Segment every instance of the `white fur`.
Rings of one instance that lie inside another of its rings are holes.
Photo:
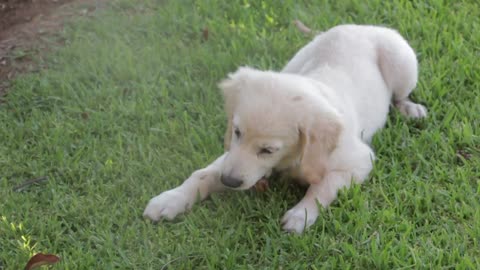
[[[368,144],[376,131],[384,126],[391,101],[406,116],[417,118],[426,116],[426,108],[409,100],[408,96],[417,83],[417,60],[414,52],[408,44],[396,31],[384,27],[349,25],[341,25],[322,33],[300,50],[280,72],[270,71],[261,71],[246,67],[239,69],[220,84],[224,94],[228,123],[225,144],[226,152],[208,167],[195,172],[179,187],[162,193],[150,201],[143,215],[153,220],[170,219],[190,208],[197,199],[203,199],[213,192],[225,189],[224,183],[241,183],[235,189],[247,189],[274,170],[284,171],[309,184],[305,197],[284,215],[282,222],[284,230],[299,233],[314,223],[319,213],[317,202],[325,208],[336,198],[338,190],[349,186],[351,182],[362,183],[371,171],[374,153]]]

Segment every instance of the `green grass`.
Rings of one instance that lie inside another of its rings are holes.
[[[32,254],[39,252],[59,254],[63,259],[54,269],[160,269],[165,265],[172,269],[480,269],[480,74],[478,62],[480,55],[480,9],[478,1],[356,1],[254,1],[250,0],[234,1],[143,1],[124,0],[113,2],[89,20],[77,19],[64,30],[65,45],[47,57],[47,68],[37,74],[26,74],[16,80],[0,110],[0,269],[21,269]],[[408,121],[395,111],[390,115],[386,128],[376,135],[373,143],[377,156],[374,171],[364,185],[342,191],[337,202],[322,212],[316,223],[302,236],[286,234],[280,229],[279,218],[302,197],[302,190],[285,182],[276,182],[267,193],[229,192],[213,196],[173,222],[152,224],[141,217],[148,200],[162,191],[177,186],[193,171],[206,165],[222,153],[225,117],[216,83],[240,65],[278,69],[309,39],[291,25],[296,17],[318,31],[342,23],[381,24],[396,28],[408,39],[417,52],[420,63],[420,80],[413,98],[429,107],[429,118],[424,121]],[[48,175],[49,181],[17,192],[12,188],[27,179]],[[201,32],[207,26],[209,33],[208,40],[203,40]]]

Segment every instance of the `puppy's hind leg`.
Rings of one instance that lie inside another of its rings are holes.
[[[223,161],[227,153],[224,154],[207,167],[196,171],[186,180],[179,186],[173,189],[164,192],[150,200],[143,213],[144,217],[157,221],[164,218],[170,220],[189,209],[190,209],[197,200],[202,200],[209,196],[213,192],[222,191],[220,190],[226,189],[220,181],[222,167]]]
[[[400,112],[404,115],[411,118],[423,118],[427,116],[427,111],[426,107],[420,104],[414,102],[407,98],[398,101],[394,101],[394,106],[399,109]]]
[[[393,104],[405,116],[413,118],[422,118],[427,116],[427,110],[423,105],[412,102],[408,97],[415,87],[417,83],[418,75],[418,65],[416,56],[413,50],[404,38],[396,32],[392,30],[385,30],[379,41],[378,52],[378,63],[383,77],[388,87],[392,91],[393,97]]]

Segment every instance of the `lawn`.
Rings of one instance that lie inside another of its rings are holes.
[[[444,269],[480,269],[480,5],[475,1],[356,1],[259,1],[245,0],[151,1],[115,0],[88,20],[84,18],[73,19],[61,34],[64,44],[51,52],[41,72],[17,77],[0,108],[0,269],[22,269],[29,257],[38,252],[58,254],[62,259],[53,269]],[[314,29],[322,30],[341,23],[380,24],[398,29],[416,50],[420,64],[419,83],[413,99],[428,106],[430,116],[424,121],[407,120],[395,110],[390,114],[386,128],[375,136],[373,144],[377,157],[374,170],[365,184],[341,192],[338,200],[329,209],[323,209],[317,222],[303,235],[286,234],[280,228],[280,217],[302,197],[303,190],[284,180],[273,181],[268,192],[229,192],[215,195],[172,222],[151,223],[141,217],[149,198],[181,183],[191,172],[208,164],[223,152],[223,133],[226,123],[221,96],[215,84],[241,64],[266,69],[280,69],[296,51],[310,39],[291,24],[297,18]],[[49,180],[18,190],[13,188],[26,180],[45,176]]]

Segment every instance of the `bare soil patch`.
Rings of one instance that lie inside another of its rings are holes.
[[[33,71],[37,68],[31,56],[40,54],[48,49],[45,38],[55,33],[61,29],[66,20],[72,16],[84,16],[96,10],[102,2],[106,2],[106,0],[0,0],[0,97],[2,97],[5,93],[10,81],[18,74],[22,72]]]

